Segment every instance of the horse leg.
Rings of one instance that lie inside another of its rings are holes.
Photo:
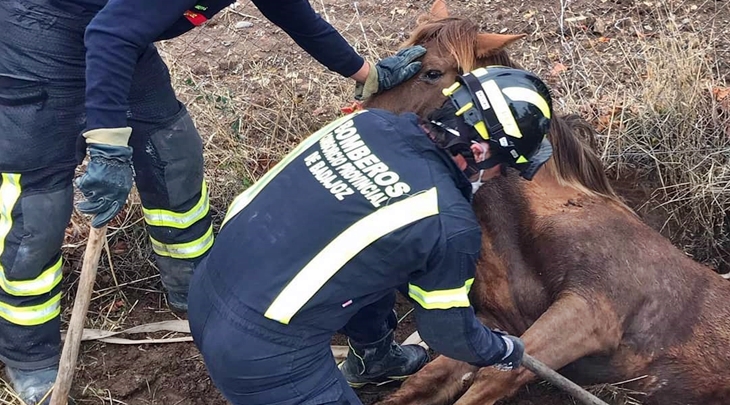
[[[594,296],[591,303],[576,294],[569,293],[560,297],[548,309],[522,336],[526,347],[525,351],[555,370],[559,369],[576,360],[588,355],[611,351],[618,346],[622,333],[619,318],[607,300]],[[471,386],[466,392],[454,405],[491,405],[500,399],[512,395],[521,387],[535,378],[534,374],[523,367],[507,372],[487,367],[479,370]]]
[[[464,392],[471,383],[478,368],[462,362],[443,356],[438,356],[418,372],[408,378],[398,390],[376,405],[445,405],[450,404]]]

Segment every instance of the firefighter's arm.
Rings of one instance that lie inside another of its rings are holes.
[[[473,279],[480,246],[480,234],[478,228],[464,231],[449,238],[446,243],[436,249],[429,258],[429,269],[418,274],[410,280],[408,294],[415,302],[415,314],[418,330],[421,337],[432,349],[448,357],[482,367],[498,364],[506,360],[513,362],[512,357],[521,357],[521,347],[513,339],[494,332],[479,322],[469,301],[468,295]]]
[[[100,129],[121,129],[127,127],[128,99],[134,73],[141,54],[163,32],[182,16],[184,12],[195,5],[195,0],[175,0],[161,1],[139,0],[109,0],[90,22],[86,29],[84,38],[86,49],[86,96],[87,130]]]

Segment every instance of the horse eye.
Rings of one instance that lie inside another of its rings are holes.
[[[437,80],[443,76],[443,72],[436,70],[430,70],[426,72],[423,74],[424,78],[428,80],[433,81]]]

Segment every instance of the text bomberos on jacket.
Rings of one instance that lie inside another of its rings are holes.
[[[316,151],[305,157],[304,162],[317,180],[336,198],[341,201],[348,195],[354,195],[356,190],[367,199],[374,207],[378,208],[390,198],[399,197],[409,192],[411,188],[407,183],[400,181],[400,176],[392,170],[375,155],[371,151],[361,138],[351,119],[344,123],[320,139],[319,144],[321,151]]]

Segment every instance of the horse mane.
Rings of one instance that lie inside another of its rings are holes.
[[[551,173],[557,180],[559,184],[573,188],[591,196],[600,196],[613,201],[631,211],[613,189],[605,173],[603,165],[598,155],[594,152],[596,131],[589,124],[579,116],[574,114],[563,116],[555,114],[551,122],[551,129],[548,137],[553,147],[553,158],[549,160],[543,168]],[[468,19],[456,17],[436,19],[425,18],[419,19],[420,23],[403,45],[407,46],[433,44],[440,49],[444,50],[455,59],[460,73],[467,72],[481,66],[502,65],[523,69],[520,65],[512,60],[504,49],[494,50],[487,55],[477,56],[477,43],[480,27]]]
[[[505,50],[498,50],[486,57],[480,58],[476,56],[476,45],[480,27],[467,19],[455,17],[448,17],[442,19],[425,21],[418,25],[403,45],[405,47],[432,42],[440,49],[446,50],[456,61],[460,73],[468,72],[480,66],[489,65],[500,65],[517,67],[510,59]]]

